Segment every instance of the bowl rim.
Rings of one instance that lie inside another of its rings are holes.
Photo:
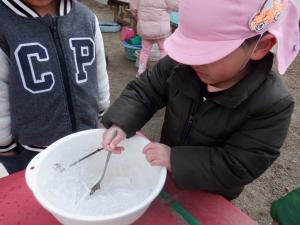
[[[42,195],[39,186],[35,185],[31,187],[31,191],[37,200],[46,210],[50,212],[56,216],[62,217],[66,219],[84,221],[90,222],[97,221],[106,221],[113,220],[117,218],[121,218],[135,213],[142,209],[146,209],[150,204],[158,195],[161,191],[164,185],[167,176],[167,172],[165,167],[160,167],[159,175],[159,179],[156,185],[150,194],[145,199],[135,206],[120,212],[107,215],[99,216],[95,216],[75,215],[64,210],[54,205],[47,200],[47,198]],[[82,134],[83,133],[99,132],[99,130],[105,130],[100,128],[101,129],[93,129],[82,131],[77,132],[66,136],[58,140],[49,146],[46,151],[44,155],[37,160],[37,165],[42,163],[48,154],[59,145],[67,139],[69,139],[71,135],[72,138]],[[135,135],[134,137],[142,138],[145,142],[151,143],[148,139],[144,137],[139,135]],[[26,169],[27,170],[31,169],[29,165]],[[37,172],[34,178],[36,178],[39,172]]]

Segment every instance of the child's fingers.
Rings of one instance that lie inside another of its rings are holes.
[[[108,130],[104,132],[103,136],[102,145],[105,149],[110,150],[111,150],[109,145],[111,142],[113,138],[113,134],[115,131],[115,129],[113,128],[109,128]]]
[[[154,150],[155,151],[151,150],[148,150],[146,154],[145,155],[146,158],[148,162],[152,162],[154,160],[160,159],[160,155]]]
[[[120,146],[118,146],[114,148],[114,151],[118,153],[122,153],[120,152],[124,151],[124,147]]]
[[[145,156],[147,161],[150,163],[154,160],[156,160],[157,159],[155,155],[151,154],[146,154]]]
[[[150,163],[151,166],[165,166],[162,160],[156,159],[157,160],[152,160]]]
[[[144,154],[148,154],[146,153],[152,149],[156,149],[158,147],[159,143],[153,142],[152,142],[148,144],[144,147],[143,152]]]
[[[123,147],[117,147],[114,149],[108,149],[106,150],[110,151],[115,154],[121,154],[122,152],[123,151],[124,151]]]
[[[147,148],[144,149],[146,159],[150,164],[152,166],[162,166],[166,167],[169,171],[171,171],[170,158],[170,157],[168,154],[168,153],[167,149],[161,148],[161,146],[158,142],[158,145],[154,143],[154,144],[146,146]]]
[[[116,149],[118,144],[125,138],[123,134],[119,131],[115,131],[117,132],[115,136],[112,140],[110,144],[109,143],[110,147],[110,148],[115,149]]]

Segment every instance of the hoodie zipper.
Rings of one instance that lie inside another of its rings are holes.
[[[50,26],[50,31],[52,35],[52,37],[56,47],[56,52],[59,59],[60,67],[63,80],[63,83],[65,92],[67,99],[67,103],[69,115],[70,117],[72,133],[76,131],[76,123],[74,111],[73,102],[72,102],[70,86],[69,79],[67,75],[68,74],[67,69],[65,58],[62,50],[62,46],[60,40],[57,28],[57,19],[55,18],[54,17]]]
[[[182,145],[185,144],[189,135],[193,124],[194,114],[196,113],[197,105],[193,100],[191,107],[190,106],[190,110],[189,113],[188,118],[185,123],[184,127],[181,134],[181,143]]]

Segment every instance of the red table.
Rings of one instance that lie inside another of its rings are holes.
[[[188,224],[195,225],[259,225],[242,212],[230,202],[225,199],[221,196],[201,191],[184,191],[176,189],[172,181],[168,179],[164,189],[158,198],[154,201],[146,212],[134,225],[184,225]],[[60,223],[56,221],[54,217],[40,206],[25,183],[24,171],[0,179],[0,225],[59,225]]]

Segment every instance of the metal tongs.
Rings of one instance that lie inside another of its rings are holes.
[[[97,190],[100,189],[100,184],[102,181],[105,175],[109,160],[110,160],[110,157],[112,152],[110,151],[108,151],[104,167],[103,171],[100,178],[98,180],[92,187],[90,192],[90,196],[94,194],[93,193]],[[113,135],[112,136],[112,141],[117,135],[117,131],[114,131]]]
[[[106,170],[108,165],[109,160],[112,152],[110,150],[107,154],[107,155],[103,171],[101,176],[97,182],[95,183],[91,189],[90,193],[90,197],[96,190],[100,189],[100,184],[103,179],[105,175]]]
[[[70,168],[76,165],[80,162],[99,152],[105,148],[99,148],[95,150],[87,155],[72,163],[67,166],[67,168],[64,168],[60,163],[56,163],[55,166],[56,169],[60,172],[66,171],[65,170]]]

